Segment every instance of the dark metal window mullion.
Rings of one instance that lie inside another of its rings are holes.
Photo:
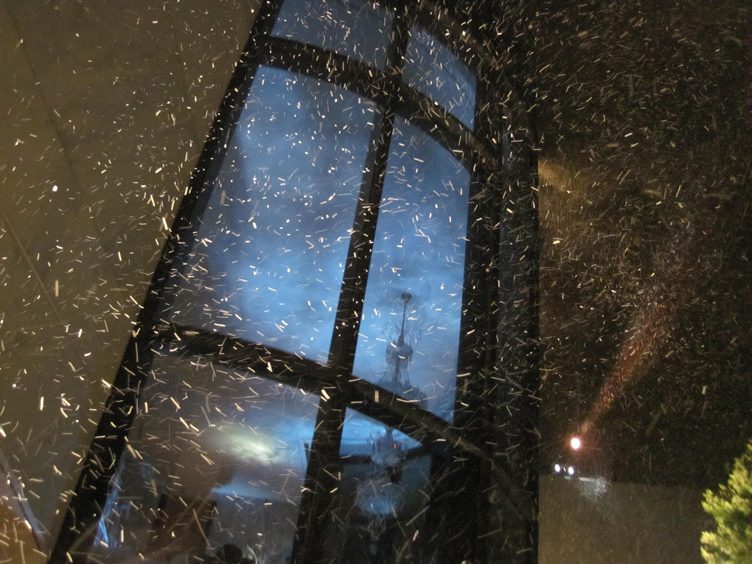
[[[204,356],[211,362],[233,369],[245,371],[312,393],[320,394],[322,389],[327,389],[327,396],[332,397],[335,393],[347,396],[348,401],[363,413],[407,434],[419,442],[424,442],[426,438],[443,439],[456,448],[471,455],[478,455],[482,452],[474,437],[434,414],[400,398],[390,391],[360,379],[343,377],[341,371],[284,351],[274,349],[236,337],[224,335],[208,330],[176,323],[171,323],[161,328],[156,341],[165,346],[173,346],[193,356]]]
[[[409,121],[455,154],[457,158],[469,167],[469,159],[457,151],[481,154],[481,159],[496,160],[493,144],[471,130],[445,109],[432,102],[430,98],[413,88],[399,81],[399,75],[392,70],[385,72],[374,69],[337,53],[279,38],[267,38],[267,48],[260,53],[259,64],[287,70],[330,83],[357,93],[373,100],[384,108],[389,107],[396,113],[406,117]],[[364,177],[363,185],[365,194],[371,182]],[[372,143],[378,142],[378,133],[376,132]],[[365,166],[371,172],[373,167]]]
[[[488,354],[489,342],[487,338],[490,328],[489,320],[493,302],[489,288],[492,283],[494,260],[498,247],[494,248],[493,227],[494,206],[498,198],[493,185],[499,165],[498,160],[475,152],[472,157],[468,215],[464,283],[458,365],[458,377],[456,399],[455,422],[478,439],[478,444],[486,444],[483,434],[484,430],[486,377],[494,367],[495,357]],[[488,124],[483,122],[481,108],[491,103],[486,81],[481,73],[476,71],[476,99],[475,120],[480,137],[492,138],[493,132],[488,130]]]
[[[173,296],[169,292],[169,278],[181,275],[186,263],[181,264],[182,259],[192,253],[199,224],[214,191],[216,178],[227,154],[227,146],[236,129],[261,60],[269,48],[266,39],[271,32],[281,6],[281,0],[270,0],[262,10],[257,19],[223,98],[222,103],[190,182],[190,189],[181,203],[168,244],[173,240],[173,248],[164,250],[162,258],[167,264],[160,291],[154,298],[159,301],[159,309],[154,312],[154,316],[170,309]],[[167,321],[154,319],[154,326]],[[152,296],[151,290],[147,299]]]
[[[484,475],[486,445],[484,439],[484,405],[487,374],[493,366],[489,361],[494,355],[487,355],[489,324],[489,287],[494,266],[490,257],[494,256],[492,229],[494,194],[489,182],[490,173],[498,167],[498,162],[483,143],[484,133],[481,126],[476,134],[470,133],[469,140],[479,140],[472,149],[465,149],[458,157],[471,173],[468,200],[466,243],[456,387],[454,424],[473,439],[473,444],[482,446],[477,454],[469,456],[437,450],[431,472],[437,488],[432,497],[439,503],[429,511],[429,519],[435,519],[438,534],[459,535],[449,551],[440,557],[440,562],[452,562],[478,558],[483,552],[483,543],[476,542],[485,525],[478,518],[484,505],[482,480]],[[476,123],[478,123],[486,92],[482,75],[475,68],[476,82]],[[442,500],[451,492],[463,491],[463,502],[457,504],[450,494],[451,511]]]
[[[489,308],[487,287],[488,281],[488,271],[491,265],[487,263],[489,254],[488,228],[488,203],[484,194],[485,190],[476,164],[471,176],[467,224],[465,262],[460,326],[457,386],[454,423],[468,431],[472,430],[474,434],[480,431],[479,420],[482,414],[483,373],[487,368],[486,341],[485,336]]]
[[[499,194],[497,185],[501,164],[498,159],[475,153],[472,160],[465,269],[456,397],[455,423],[482,448],[483,456],[470,459],[469,467],[463,462],[462,471],[474,474],[474,479],[461,484],[466,493],[462,521],[472,532],[464,541],[462,558],[470,558],[481,561],[487,556],[487,547],[483,539],[489,525],[476,517],[487,513],[487,497],[484,493],[492,482],[487,461],[491,456],[493,437],[488,434],[488,389],[494,387],[490,379],[495,365],[495,342],[488,337],[495,336],[493,328],[496,297],[495,273],[498,266],[498,238],[493,235],[498,219]],[[481,138],[493,138],[493,131],[489,129],[489,124],[481,119],[483,114],[479,109],[491,103],[493,95],[483,74],[476,72],[476,113],[477,135]]]

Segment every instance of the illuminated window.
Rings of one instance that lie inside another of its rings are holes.
[[[481,60],[488,55],[464,32],[444,30],[430,10],[357,0],[288,0],[259,16],[248,52],[237,70],[161,262],[115,386],[111,408],[104,417],[55,554],[90,555],[102,562],[124,562],[137,558],[180,563],[241,554],[260,562],[455,562],[530,548],[529,523],[523,506],[531,484],[513,486],[497,438],[509,410],[502,408],[498,361],[499,286],[512,301],[520,259],[499,265],[499,246],[515,244],[503,214],[510,206],[509,121],[499,121],[496,131],[476,132]]]
[[[371,138],[381,119],[378,106],[352,92],[306,76],[279,69],[259,67],[218,172],[210,186],[211,196],[195,236],[199,243],[189,255],[182,277],[175,279],[179,287],[169,317],[176,322],[235,336],[327,363],[349,244]]]

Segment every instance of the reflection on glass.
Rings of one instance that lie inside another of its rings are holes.
[[[89,553],[105,563],[136,562],[143,558],[150,562],[191,562],[236,549],[260,562],[286,563],[291,550],[307,462],[307,448],[312,442],[319,397],[251,374],[208,364],[202,357],[181,358],[172,352],[159,356],[153,367],[153,377],[144,392],[138,415]]]
[[[324,48],[354,58],[383,69],[386,63],[388,45],[393,19],[392,11],[366,0],[286,0],[278,16],[272,35]]]
[[[462,297],[470,173],[451,153],[418,128],[398,117],[395,126],[380,209],[354,365],[354,374],[368,381],[379,384],[446,419],[453,417]]]
[[[340,452],[341,457],[372,455],[375,447],[380,452],[379,441],[388,434],[394,445],[398,445],[400,450],[408,450],[419,447],[421,444],[400,431],[391,429],[375,420],[348,408],[346,412],[346,418],[342,433]]]
[[[370,563],[424,561],[418,559],[431,549],[422,542],[415,543],[418,533],[422,532],[428,541],[431,535],[426,529],[427,524],[426,513],[431,493],[429,488],[433,457],[423,445],[407,436],[357,412],[347,409],[340,452],[342,459],[342,477],[334,504],[336,508],[333,522],[327,534],[326,561]]]
[[[231,334],[320,361],[327,361],[352,226],[374,122],[378,119],[375,104],[347,90],[286,71],[261,67],[256,75],[244,109],[215,182],[211,198],[198,230],[195,247],[179,280],[180,288],[172,306],[174,321]]]
[[[414,27],[411,31],[403,73],[404,82],[422,93],[444,108],[469,128],[473,130],[474,122],[476,91],[476,79],[466,66],[442,43],[432,35]]]

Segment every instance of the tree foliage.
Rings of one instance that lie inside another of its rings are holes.
[[[704,493],[703,509],[714,517],[717,526],[715,532],[703,532],[701,537],[703,558],[710,564],[732,563],[737,564],[752,564],[752,444],[748,444],[744,453],[735,460],[733,469],[725,486],[721,484],[717,493],[709,489]]]

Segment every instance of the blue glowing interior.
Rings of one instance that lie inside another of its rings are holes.
[[[193,357],[160,349],[152,366],[152,381],[143,392],[126,454],[122,459],[97,531],[97,551],[108,557],[104,561],[135,561],[153,535],[158,506],[172,519],[160,527],[190,530],[193,511],[197,520],[206,518],[211,524],[204,533],[213,546],[262,542],[266,554],[286,554],[291,550],[319,403],[319,396],[243,371],[236,371],[208,362],[204,357]]]
[[[371,455],[373,443],[377,440],[384,437],[388,426],[375,420],[352,409],[347,408],[340,446],[340,455],[344,457],[354,455]],[[397,430],[392,430],[394,439],[404,451],[419,447],[420,443],[407,435]]]
[[[393,376],[394,364],[388,361],[388,352],[403,332],[405,344],[413,350],[406,369],[411,389],[392,390],[409,399],[415,389],[426,395],[428,410],[446,419],[453,417],[462,302],[470,175],[468,170],[445,148],[421,130],[399,117],[395,124],[382,197],[354,365],[354,374],[374,384],[386,385]]]
[[[174,321],[244,338],[324,363],[327,361],[353,222],[371,138],[379,116],[375,103],[336,86],[283,70],[260,67],[213,186],[211,198],[201,220],[193,252],[187,262],[173,306]]]

